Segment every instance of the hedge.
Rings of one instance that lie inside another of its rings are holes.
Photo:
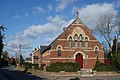
[[[29,68],[33,68],[31,67],[34,66],[34,69],[38,69],[38,64],[26,63],[24,65]]]
[[[64,63],[56,62],[58,63],[53,63],[49,66],[51,67],[47,67],[47,71],[50,72],[58,72],[62,71],[69,72],[75,72],[80,70],[80,68],[79,63],[66,62]]]
[[[106,64],[99,62],[101,61],[96,61],[96,64],[93,70],[102,71],[113,71],[114,69],[110,64]]]

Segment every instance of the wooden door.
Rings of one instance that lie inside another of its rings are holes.
[[[83,68],[83,57],[79,52],[76,56],[76,62],[78,62],[80,64],[80,68]]]

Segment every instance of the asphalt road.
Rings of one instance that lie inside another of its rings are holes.
[[[14,71],[13,67],[14,69],[14,66],[9,66],[11,67],[5,67],[1,69],[0,70],[0,80],[120,80],[120,76],[100,76],[94,77],[96,76],[92,77],[72,77],[68,76],[70,77],[64,77],[60,76],[58,77],[48,76],[44,76],[40,77],[42,76],[37,77],[39,76],[34,76],[34,75],[22,72],[18,71]]]
[[[16,71],[10,71],[7,69],[0,69],[0,73],[1,77],[0,75],[0,80],[47,80],[45,78],[37,77],[38,76],[33,76],[33,75],[22,72]]]

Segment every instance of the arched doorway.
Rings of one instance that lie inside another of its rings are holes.
[[[79,52],[76,56],[76,62],[78,62],[80,64],[80,68],[83,68],[83,57]]]

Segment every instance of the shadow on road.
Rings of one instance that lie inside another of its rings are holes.
[[[7,69],[0,69],[0,73],[5,76],[8,80],[47,80],[47,79],[40,77],[36,77],[38,76],[30,75],[33,73],[28,73],[17,71],[10,71]],[[0,78],[0,80],[1,80],[1,79]]]
[[[81,80],[77,77],[75,78],[69,79],[72,80]]]

